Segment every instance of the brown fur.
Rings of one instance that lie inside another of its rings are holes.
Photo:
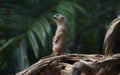
[[[74,64],[72,67],[70,75],[95,75],[93,71],[94,71],[93,68],[86,64],[85,63],[84,61],[80,61],[75,63]]]
[[[57,29],[54,37],[53,38],[53,43],[52,41],[53,47],[53,54],[55,55],[59,55],[63,53],[64,53],[65,49],[65,41],[66,31],[66,27],[64,23],[64,17],[62,15],[58,14],[57,14],[53,16],[53,20],[55,21],[57,25]]]

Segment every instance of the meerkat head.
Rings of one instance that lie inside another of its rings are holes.
[[[61,15],[61,14],[57,14],[53,16],[53,20],[58,24],[60,24],[64,23],[64,16]]]

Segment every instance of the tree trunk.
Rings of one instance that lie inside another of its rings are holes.
[[[93,75],[118,75],[120,72],[120,54],[116,54],[110,57],[103,58],[105,57],[103,55],[95,54],[88,55],[86,54],[64,54],[66,55],[54,56],[47,56],[42,58],[37,62],[26,69],[16,74],[17,75],[72,75],[70,74],[73,66],[75,62],[84,61],[83,63],[91,67],[91,68],[94,72],[94,74]],[[90,75],[92,74],[86,74],[86,73],[83,75]],[[88,71],[87,69],[86,72]],[[84,74],[80,74],[82,75]]]

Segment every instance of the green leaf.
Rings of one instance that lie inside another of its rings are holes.
[[[16,46],[21,40],[22,39],[26,36],[23,34],[24,35],[20,35],[10,39],[1,47],[0,48],[0,61],[1,59],[0,64],[0,66],[1,68],[4,63],[5,65],[5,62],[9,57],[13,52],[14,54],[15,49],[14,49]]]
[[[38,58],[39,49],[38,44],[35,37],[34,33],[31,31],[30,30],[27,34],[28,37],[31,45],[35,54],[36,58]]]
[[[45,47],[45,42],[46,38],[45,40],[46,35],[45,31],[43,27],[44,26],[39,25],[39,27],[33,29],[34,33],[35,32],[39,39],[43,47]]]

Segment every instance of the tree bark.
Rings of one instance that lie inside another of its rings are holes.
[[[17,75],[70,75],[72,67],[72,64],[73,66],[75,62],[84,61],[84,64],[86,64],[91,67],[92,67],[93,71],[94,71],[94,75],[118,75],[120,72],[120,54],[116,54],[110,57],[104,57],[104,55],[96,54],[89,54],[91,55],[85,54],[63,54],[65,55],[53,56],[47,56],[42,58],[37,62],[26,69],[16,74]],[[86,73],[85,75],[87,75]]]

